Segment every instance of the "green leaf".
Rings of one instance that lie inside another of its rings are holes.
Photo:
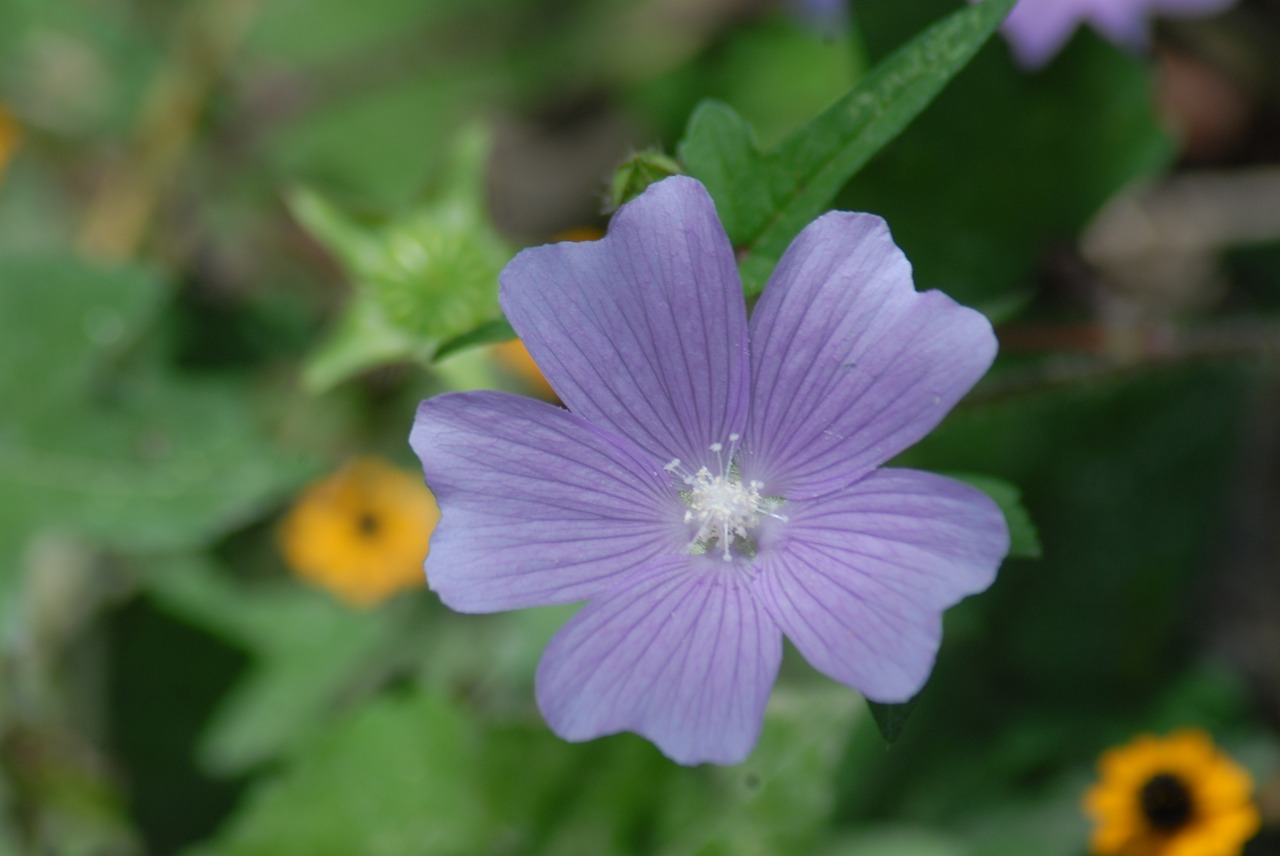
[[[915,123],[854,178],[833,203],[840,209],[876,212],[890,222],[895,240],[911,261],[918,289],[936,288],[1000,321],[1022,310],[1040,282],[1048,253],[1071,242],[1102,204],[1125,185],[1157,173],[1172,161],[1173,147],[1154,110],[1151,62],[1119,50],[1083,27],[1063,52],[1042,70],[1030,74],[1014,64],[1002,39],[991,42]],[[884,56],[930,20],[957,5],[951,0],[864,0],[856,5],[856,20],[873,57]]]
[[[834,806],[832,780],[861,706],[856,695],[841,687],[824,686],[812,688],[778,687],[770,700],[760,741],[746,761],[733,767],[707,769],[705,779],[683,776],[670,783],[662,828],[670,830],[670,843],[664,852],[734,855],[738,854],[811,853]]]
[[[477,729],[460,710],[433,696],[411,696],[380,700],[311,739],[305,751],[279,775],[257,786],[216,840],[192,852],[206,856],[262,856],[289,853],[395,856],[497,852],[491,839],[500,838],[503,826],[498,818],[491,818],[479,788],[481,739]]]
[[[678,151],[690,173],[707,185],[733,243],[746,253],[742,261],[743,286],[750,295],[762,289],[772,268],[794,236],[823,210],[854,174],[913,120],[974,55],[1014,5],[1014,0],[988,0],[950,14],[875,68],[845,96],[770,153],[762,155],[756,149],[749,127],[726,105],[707,104],[695,112]]]
[[[475,347],[509,341],[517,337],[514,330],[504,317],[496,320],[484,323],[469,332],[456,337],[442,344],[433,356],[436,361],[443,360],[457,352]]]
[[[125,550],[181,548],[199,543],[251,518],[304,475],[307,463],[263,437],[246,389],[231,378],[188,377],[167,369],[146,334],[158,316],[166,293],[157,279],[139,268],[101,269],[64,257],[0,256],[0,459],[0,550],[10,557],[0,569],[0,589],[15,579],[13,558],[33,533],[52,529]]]
[[[884,827],[870,829],[841,837],[829,844],[820,852],[820,856],[973,856],[970,848],[954,839],[929,830],[906,827]]]
[[[360,695],[352,688],[370,685],[366,675],[376,654],[390,644],[395,627],[387,621],[387,610],[369,611],[348,608],[322,592],[296,585],[247,585],[236,581],[207,559],[193,556],[153,566],[144,577],[147,588],[161,606],[240,645],[252,654],[256,662],[246,679],[225,699],[202,738],[198,753],[207,770],[231,775],[276,758],[304,741],[318,726],[327,721],[341,698],[349,705]]]
[[[874,720],[887,745],[895,742],[901,734],[916,704],[916,697],[903,703],[887,704],[868,700],[867,704],[872,714]]]
[[[363,369],[389,362],[410,359],[429,364],[441,345],[489,324],[498,313],[498,273],[514,253],[489,223],[484,204],[483,176],[488,144],[484,134],[475,129],[462,135],[455,150],[449,184],[434,201],[374,226],[355,222],[313,191],[299,190],[291,196],[291,206],[298,220],[335,254],[356,286],[344,319],[307,365],[305,379],[312,391],[322,391]]]
[[[404,360],[429,361],[433,356],[431,342],[421,342],[390,322],[378,302],[355,296],[321,348],[314,353],[305,365],[302,376],[305,387],[312,392],[323,392],[360,373],[386,364]]]
[[[998,505],[1005,516],[1010,535],[1009,558],[1038,558],[1043,554],[1037,530],[1028,511],[1022,504],[1020,488],[1010,483],[992,476],[963,473],[945,473],[950,477],[963,482],[983,491]]]

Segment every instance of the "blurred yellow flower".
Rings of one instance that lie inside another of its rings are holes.
[[[16,120],[5,109],[0,103],[0,179],[4,174],[7,166],[18,147],[21,137],[20,128]]]
[[[280,527],[278,542],[288,564],[299,577],[326,589],[349,604],[370,606],[401,590],[424,585],[423,561],[427,553],[429,536],[440,518],[436,502],[419,477],[376,458],[364,457],[353,460],[336,473],[307,487],[299,496]]]
[[[552,242],[584,242],[597,240],[604,237],[606,231],[596,226],[579,226],[558,233],[552,238]]]
[[[1178,730],[1166,738],[1142,735],[1129,744],[1106,751],[1097,762],[1102,779],[1087,791],[1083,800],[1084,811],[1096,822],[1090,845],[1097,856],[1236,856],[1260,826],[1259,812],[1251,800],[1252,782],[1246,771],[1215,747],[1210,737],[1200,730]]]
[[[538,397],[550,401],[557,401],[558,397],[539,369],[521,340],[515,339],[491,346],[491,356],[499,366],[517,378]]]

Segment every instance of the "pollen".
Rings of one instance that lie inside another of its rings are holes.
[[[718,473],[705,466],[690,474],[678,458],[664,466],[667,471],[681,477],[685,489],[680,492],[687,506],[683,522],[697,526],[690,548],[691,552],[702,553],[717,549],[725,562],[732,561],[734,552],[750,557],[755,553],[754,531],[765,517],[786,520],[774,511],[783,500],[763,495],[764,484],[756,480],[744,482],[733,459],[740,436],[732,433],[729,437],[727,456],[725,444],[715,442],[707,448],[716,454]]]

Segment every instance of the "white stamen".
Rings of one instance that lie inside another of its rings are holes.
[[[717,473],[706,465],[691,473],[678,458],[663,466],[665,470],[680,479],[687,489],[681,492],[688,507],[683,518],[685,524],[695,524],[697,528],[690,544],[692,552],[702,552],[718,546],[724,561],[732,561],[735,548],[741,554],[754,555],[754,530],[765,516],[781,520],[787,519],[773,512],[781,502],[778,498],[762,496],[764,485],[760,480],[742,481],[738,476],[734,460],[741,436],[735,433],[728,436],[728,448],[721,442],[709,444],[708,450],[715,453]]]

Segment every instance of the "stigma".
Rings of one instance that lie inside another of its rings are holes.
[[[685,503],[684,523],[697,527],[689,546],[690,553],[707,553],[714,549],[719,551],[724,562],[732,561],[735,552],[748,557],[754,556],[756,551],[755,529],[765,517],[786,520],[774,510],[782,504],[782,499],[763,495],[764,484],[757,480],[743,482],[734,458],[741,435],[729,434],[728,447],[718,442],[710,445],[708,449],[716,454],[717,464],[715,473],[709,466],[702,466],[695,472],[688,471],[678,459],[674,459],[663,468],[680,478],[684,486],[681,495]]]

